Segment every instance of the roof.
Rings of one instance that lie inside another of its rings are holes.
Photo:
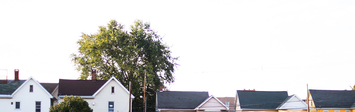
[[[234,110],[235,108],[234,109],[235,104],[234,103],[235,97],[217,97],[220,101],[226,105],[226,102],[229,102],[229,108],[230,110]]]
[[[58,94],[61,95],[70,95],[87,96],[91,96],[104,85],[107,80],[94,80],[96,81],[90,80],[76,80],[60,79],[59,82],[59,89]]]
[[[314,102],[316,108],[351,108],[353,104],[355,101],[355,91],[349,90],[309,90],[310,93]]]
[[[15,93],[15,90],[21,86],[26,80],[22,80],[16,81],[12,80],[8,80],[8,83],[6,84],[0,84],[0,94],[3,95],[11,95],[14,91]]]
[[[238,90],[237,93],[241,109],[268,109],[266,110],[272,109],[276,109],[280,104],[284,102],[284,101],[288,96],[288,95],[287,91],[246,91]]]
[[[190,92],[184,91],[164,91],[160,92],[157,92],[157,109],[194,109],[198,106],[208,98],[209,98],[208,92],[200,92],[188,91]]]
[[[58,83],[39,83],[50,93],[52,93],[58,85]]]

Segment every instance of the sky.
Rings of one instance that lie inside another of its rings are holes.
[[[101,0],[97,1],[87,0],[62,0],[58,1],[38,0],[0,0],[0,79],[13,79],[14,69],[20,69],[20,79],[26,79],[31,76],[40,82],[57,82],[61,79],[77,79],[81,73],[76,70],[70,57],[71,53],[78,53],[78,46],[77,42],[81,37],[82,33],[91,34],[97,33],[100,26],[106,26],[110,20],[115,20],[124,25],[127,31],[136,19],[151,23],[151,28],[163,37],[164,44],[170,47],[173,56],[179,58],[175,74],[175,82],[167,85],[168,89],[172,91],[208,91],[210,95],[221,97],[227,96],[232,97],[236,95],[236,90],[253,89],[260,91],[288,91],[289,95],[295,94],[301,98],[306,98],[307,86],[311,89],[344,90],[355,84],[355,5],[355,1],[349,0],[220,0],[181,0],[177,1],[155,0]]]

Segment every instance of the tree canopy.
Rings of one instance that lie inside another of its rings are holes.
[[[71,96],[69,97],[65,96],[64,99],[65,100],[57,105],[53,106],[50,108],[50,112],[92,112],[93,110],[89,107],[88,102],[87,102],[83,99],[80,97],[75,97]]]
[[[142,95],[141,91],[143,84],[144,72],[146,69],[147,77],[147,90],[151,90],[153,95],[157,89],[165,83],[170,83],[174,82],[174,75],[173,77],[174,70],[177,65],[175,61],[179,58],[171,56],[171,52],[168,46],[162,43],[162,38],[156,33],[158,32],[152,30],[149,23],[144,23],[138,19],[131,27],[130,31],[125,31],[123,24],[118,24],[116,20],[111,20],[107,26],[100,26],[97,34],[82,34],[81,38],[77,43],[80,45],[78,54],[72,54],[71,57],[77,68],[77,70],[81,71],[81,79],[86,80],[90,75],[92,69],[96,69],[98,78],[97,79],[107,80],[112,76],[118,78],[121,83],[128,88],[128,82],[132,81],[132,93],[136,96]]]

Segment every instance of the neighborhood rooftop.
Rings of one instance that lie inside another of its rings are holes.
[[[355,91],[351,90],[309,90],[312,98],[314,102],[316,108],[352,108],[355,101]]]
[[[163,109],[194,109],[198,106],[209,97],[208,92],[196,92],[192,91],[188,92],[180,91],[163,91],[161,92],[157,92],[157,102],[159,102],[157,106],[159,106],[156,108]]]
[[[88,96],[93,95],[98,89],[104,85],[107,80],[74,80],[60,79],[59,82],[59,90],[58,94],[61,95],[73,95]],[[74,90],[76,91],[73,91]]]
[[[248,91],[238,90],[237,93],[239,99],[240,105],[242,109],[271,109],[269,110],[275,109],[281,104],[283,103],[288,96],[288,95],[287,91]]]

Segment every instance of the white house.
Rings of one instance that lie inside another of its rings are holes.
[[[217,98],[212,95],[208,98],[198,106],[194,109],[198,112],[201,112],[199,111],[203,112],[205,111],[209,112],[213,111],[211,112],[221,112],[228,111],[229,109],[229,107],[225,105]]]
[[[50,108],[52,95],[39,83],[33,78],[31,77],[26,80],[19,80],[18,77],[18,69],[16,69],[15,72],[15,80],[9,80],[0,84],[0,103],[1,107],[0,107],[2,112],[48,112]]]
[[[72,80],[60,79],[59,82],[59,86],[58,97],[59,103],[63,101],[65,96],[71,96],[71,95],[75,96],[79,96],[81,97],[89,103],[90,108],[92,108],[94,112],[128,112],[129,110],[129,91],[114,77],[112,77],[108,80],[96,80],[93,78],[95,80]],[[131,102],[132,101],[134,97],[132,94],[131,98]]]

